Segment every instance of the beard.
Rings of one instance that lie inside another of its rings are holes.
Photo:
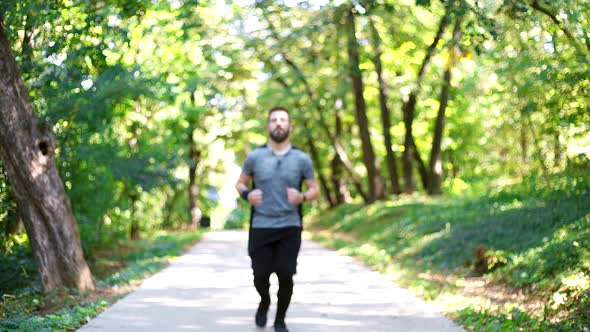
[[[288,128],[284,130],[277,130],[279,129],[270,132],[270,138],[274,141],[278,143],[282,143],[283,142],[288,138],[290,131],[290,129]]]

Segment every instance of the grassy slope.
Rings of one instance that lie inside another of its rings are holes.
[[[562,330],[581,329],[590,325],[590,175],[579,172],[575,174],[551,176],[548,180],[528,178],[519,183],[495,187],[482,194],[470,197],[449,197],[433,198],[417,197],[377,203],[370,206],[348,205],[311,217],[311,228],[316,239],[361,258],[377,269],[389,272],[400,282],[425,298],[434,300],[444,305],[451,316],[468,329],[476,331]],[[484,266],[493,268],[481,277],[474,271],[475,251],[481,244],[487,249]]]
[[[97,288],[95,292],[84,294],[63,291],[43,294],[37,277],[27,286],[3,291],[3,296],[0,300],[0,331],[73,331],[104,310],[111,304],[132,290],[146,278],[164,268],[175,258],[190,248],[201,236],[203,232],[179,233],[167,233],[163,232],[153,238],[127,242],[110,249],[103,249],[95,254],[88,262],[95,277]]]

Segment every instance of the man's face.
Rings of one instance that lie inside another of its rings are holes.
[[[269,135],[272,140],[278,143],[284,142],[288,137],[291,129],[291,125],[289,120],[289,116],[287,112],[281,110],[277,110],[272,112],[269,117],[267,126],[268,126]]]

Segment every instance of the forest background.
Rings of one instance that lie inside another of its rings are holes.
[[[385,270],[392,266],[409,273],[397,277],[426,298],[441,300],[449,288],[465,295],[466,283],[482,283],[505,298],[485,297],[486,304],[460,302],[449,308],[450,315],[470,330],[534,328],[562,330],[590,328],[590,8],[583,0],[526,0],[234,1],[88,1],[66,0],[48,1],[0,1],[1,43],[0,226],[2,317],[19,327],[21,314],[46,315],[48,305],[41,295],[64,286],[80,290],[112,287],[111,267],[104,272],[97,267],[107,254],[128,246],[143,250],[174,234],[187,234],[209,219],[214,228],[247,228],[248,207],[237,201],[234,184],[246,153],[267,140],[264,128],[267,110],[278,104],[290,109],[294,126],[293,143],[311,154],[323,197],[308,212],[318,240],[366,258],[369,264]],[[49,165],[39,179],[35,166],[40,160]],[[20,142],[33,142],[38,154],[21,147]],[[72,243],[72,252],[57,243]],[[34,130],[22,130],[21,123],[28,123]],[[57,270],[44,262],[55,259]],[[179,248],[167,242],[161,248]],[[53,216],[47,210],[64,212]]]

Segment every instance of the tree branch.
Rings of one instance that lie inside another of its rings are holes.
[[[532,8],[548,16],[554,23],[566,36],[581,55],[586,53],[583,48],[579,44],[576,39],[571,32],[567,29],[562,21],[560,21],[558,17],[548,9],[543,7],[539,2],[539,0],[533,0],[531,4],[530,4]],[[590,53],[590,43],[587,42],[586,45]]]
[[[330,130],[323,115],[323,111],[318,102],[317,101],[317,97],[314,92],[305,76],[297,64],[289,58],[284,50],[280,50],[280,54],[286,63],[295,73],[297,77],[303,84],[307,95],[308,95],[316,109],[319,116],[319,122],[320,126],[326,133],[335,149],[335,150],[353,181],[357,190],[366,202],[368,197],[360,185],[361,179],[354,169],[354,166],[348,157],[342,145],[334,134]],[[278,42],[281,41],[271,21],[264,15],[263,15],[269,25],[269,29],[272,37]]]

